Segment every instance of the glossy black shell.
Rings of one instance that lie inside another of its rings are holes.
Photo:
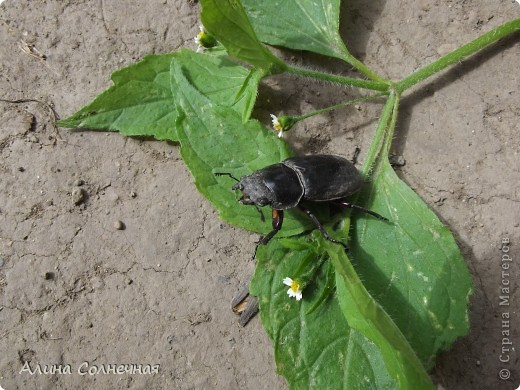
[[[358,191],[361,187],[363,183],[363,179],[358,171],[352,163],[344,158],[332,155],[310,155],[312,156],[296,157],[287,159],[282,162],[282,164],[294,170],[298,176],[301,183],[304,189],[304,194],[303,199],[311,201],[328,201],[347,197]]]
[[[317,201],[328,201],[347,197],[360,189],[363,183],[362,177],[351,162],[341,157],[332,155],[313,155],[309,156],[289,158],[278,164],[274,164],[254,172],[250,175],[242,177],[232,189],[241,189],[244,193],[243,204],[255,204],[259,206],[269,205],[274,209],[283,210],[296,207],[302,200]]]

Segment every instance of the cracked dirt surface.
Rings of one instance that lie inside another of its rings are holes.
[[[228,306],[234,294],[254,269],[250,258],[257,236],[223,223],[207,202],[198,194],[175,144],[123,137],[113,133],[70,131],[53,126],[55,117],[67,117],[110,85],[109,73],[150,53],[163,53],[194,46],[192,39],[198,31],[199,6],[196,1],[24,1],[8,0],[0,5],[0,113],[0,386],[6,389],[27,388],[221,388],[236,389],[287,388],[284,380],[276,375],[272,347],[257,318],[242,329]],[[455,234],[474,277],[475,291],[471,303],[471,333],[439,358],[433,379],[447,389],[514,389],[520,384],[518,354],[511,351],[509,363],[500,363],[503,312],[507,309],[511,316],[510,339],[518,346],[520,208],[519,201],[519,35],[496,45],[419,86],[403,98],[394,150],[407,161],[398,173],[431,206]],[[382,74],[397,79],[520,13],[520,7],[516,2],[420,1],[355,1],[343,7],[342,30],[353,53]],[[319,116],[298,125],[287,138],[300,153],[335,153],[351,157],[357,145],[364,156],[381,107],[371,104]],[[356,96],[357,92],[278,75],[262,84],[255,115],[267,124],[270,113],[298,114]],[[158,375],[78,375],[77,368],[85,361],[91,365],[116,364],[161,364]],[[500,306],[502,238],[511,241],[510,306]],[[290,52],[288,60],[350,75],[344,65],[314,55]],[[71,375],[31,375],[20,371],[25,361],[43,365],[72,365]],[[511,370],[510,380],[499,380],[501,367]]]

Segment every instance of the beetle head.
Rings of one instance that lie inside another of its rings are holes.
[[[233,190],[238,190],[242,191],[242,196],[239,200],[240,203],[246,205],[256,205],[262,207],[266,205],[270,205],[272,203],[273,195],[271,189],[266,186],[261,177],[259,177],[254,173],[251,175],[242,177],[241,180],[232,187]]]

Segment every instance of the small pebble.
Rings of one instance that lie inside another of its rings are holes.
[[[118,220],[113,223],[113,225],[114,229],[119,230],[123,230],[125,229],[125,225],[122,221]]]
[[[397,167],[401,167],[405,165],[406,165],[406,161],[402,155],[390,155],[389,160],[391,165]]]
[[[75,179],[74,185],[79,187],[80,186],[84,185],[85,183],[83,179],[77,179],[76,181]]]
[[[76,205],[80,205],[85,199],[85,191],[81,188],[74,188],[74,189],[72,192],[72,199],[74,204]]]
[[[136,198],[137,196],[136,192],[133,191],[131,192],[130,193],[131,198]]]
[[[20,172],[24,172],[25,170],[25,168],[20,166],[21,167],[19,167],[16,169]]]
[[[55,278],[55,273],[53,272],[46,272],[44,278],[45,276],[45,280],[54,280]]]

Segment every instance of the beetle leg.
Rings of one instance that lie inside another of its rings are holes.
[[[354,154],[351,161],[352,163],[352,164],[356,165],[357,164],[357,160],[361,150],[359,147],[356,147],[354,153]]]
[[[260,240],[259,245],[266,245],[282,227],[284,215],[283,210],[279,210],[273,209],[272,212],[272,226],[273,230],[267,235]],[[255,250],[255,256],[256,254],[256,248]]]
[[[385,221],[389,221],[387,218],[373,211],[360,206],[343,201],[336,201],[333,203],[336,203],[345,207],[356,209],[364,212],[373,216],[378,219]]]
[[[259,206],[255,204],[256,205],[254,205],[256,209],[260,215],[260,218],[262,222],[265,222],[265,218],[262,210]]]
[[[308,209],[302,206],[298,206],[300,210],[307,214],[319,230],[324,238],[331,242],[342,245],[346,251],[350,251],[349,250],[348,246],[344,243],[340,241],[336,240],[329,236],[329,235],[323,226],[312,212]]]

